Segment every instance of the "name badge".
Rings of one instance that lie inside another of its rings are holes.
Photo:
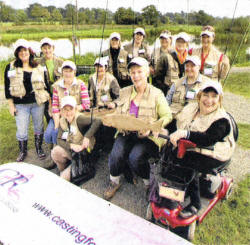
[[[124,59],[122,58],[120,58],[119,61],[120,63],[124,63]]]
[[[10,70],[9,69],[8,74],[9,79],[10,77],[14,77],[16,74],[16,70]]]
[[[44,72],[47,72],[47,68],[48,67],[44,66],[43,67]]]
[[[137,52],[139,52],[139,54],[145,53],[145,49],[141,49]]]
[[[69,132],[67,131],[65,132],[63,132],[62,137],[63,140],[67,140],[67,139]]]
[[[131,58],[133,57],[132,54],[128,54],[128,57]]]
[[[211,68],[204,68],[204,75],[212,75],[213,73],[213,69]]]
[[[196,94],[196,92],[194,91],[187,91],[186,98],[189,99],[194,99]]]
[[[71,132],[74,136],[76,134],[77,130],[75,126],[70,126],[70,134]]]
[[[101,101],[104,102],[108,101],[108,95],[105,95],[101,96]]]

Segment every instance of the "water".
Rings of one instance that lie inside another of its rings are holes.
[[[91,38],[93,39],[80,39],[80,46],[79,43],[75,47],[75,51],[77,55],[84,55],[89,52],[94,54],[97,55],[100,53],[100,48],[102,45],[102,51],[108,49],[109,45],[109,39],[104,39],[103,41],[99,38],[95,39]],[[58,39],[54,40],[55,46],[55,55],[61,57],[65,59],[71,58],[73,55],[73,45],[70,39]],[[6,60],[14,57],[14,43],[13,43],[9,46],[0,46],[0,61],[2,60]],[[33,50],[39,57],[40,53],[40,43],[37,41],[30,41]],[[199,39],[195,39],[194,35],[189,37],[191,37],[191,41],[189,47],[189,48],[193,48],[201,45],[199,43]],[[150,45],[151,51],[152,53],[154,49],[160,46],[160,42],[159,39],[156,39],[156,42]],[[250,54],[250,48],[248,47],[249,48],[245,48],[245,54]],[[173,37],[173,45],[175,42],[175,34]],[[129,41],[125,41],[124,40],[123,45],[128,42]],[[221,49],[222,52],[225,49]]]
[[[100,39],[80,39],[80,49],[79,46],[79,42],[75,48],[76,54],[84,55],[89,52],[96,54],[99,54],[101,45],[102,45],[102,50],[104,50],[108,48],[109,44],[108,40],[104,40]],[[58,40],[54,40],[55,46],[55,52],[54,50],[55,55],[61,57],[65,59],[71,58],[73,55],[73,46],[72,42],[68,39],[56,39]],[[14,57],[14,43],[13,43],[9,46],[0,46],[0,61],[2,60],[6,60]],[[40,43],[37,41],[30,41],[31,47],[34,52],[39,56],[40,54]]]

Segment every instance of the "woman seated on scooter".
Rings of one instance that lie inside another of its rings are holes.
[[[149,158],[158,155],[160,145],[163,143],[162,139],[158,139],[154,137],[150,136],[150,131],[145,132],[119,132],[115,140],[112,150],[110,154],[108,163],[110,172],[110,183],[104,194],[104,198],[108,200],[112,198],[121,185],[120,180],[120,175],[125,173],[124,172],[128,169],[143,179],[146,191],[149,186],[149,179],[150,169],[148,161]],[[137,57],[132,59],[128,66],[129,74],[130,74],[133,85],[126,87],[121,90],[120,99],[116,112],[118,114],[133,115],[137,118],[154,121],[158,120],[162,120],[162,127],[166,126],[172,119],[171,112],[163,93],[158,89],[148,83],[147,81],[149,74],[149,65],[147,60],[141,57]]]
[[[61,113],[62,115],[59,122],[59,127],[57,141],[57,145],[53,149],[51,155],[52,159],[56,164],[60,172],[60,176],[65,179],[74,183],[77,178],[78,182],[81,178],[84,180],[93,177],[94,172],[92,163],[88,161],[90,161],[90,154],[93,149],[95,141],[94,135],[98,129],[101,124],[100,120],[94,118],[92,121],[90,117],[86,117],[78,112],[76,99],[72,96],[64,96],[61,101]],[[79,153],[85,156],[84,159],[88,162],[84,162],[82,158],[76,162],[76,166],[72,166],[72,158]],[[88,164],[88,169],[85,168],[84,164]],[[78,168],[79,163],[83,165]],[[81,173],[80,169],[85,170]]]
[[[187,191],[190,195],[190,204],[181,211],[180,216],[184,218],[190,217],[196,214],[201,207],[200,192],[199,180],[198,173],[208,173],[213,169],[225,165],[232,156],[235,146],[235,142],[231,125],[230,118],[222,106],[222,98],[223,92],[220,83],[212,81],[205,82],[197,96],[197,103],[191,103],[187,105],[177,117],[177,131],[176,131],[170,135],[170,140],[173,145],[177,146],[178,139],[185,138],[193,142],[197,145],[196,148],[189,149],[186,153],[183,159],[176,159],[176,161],[186,167],[192,168],[197,171],[195,177],[190,184]]]

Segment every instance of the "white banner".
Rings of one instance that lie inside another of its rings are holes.
[[[167,230],[155,225],[84,190],[77,187],[46,170],[30,164],[22,163],[8,163],[0,166],[0,241],[5,244],[16,245],[67,245],[74,244],[97,245],[164,245],[190,244],[190,243]]]

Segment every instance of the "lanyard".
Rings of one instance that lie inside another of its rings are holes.
[[[209,51],[208,53],[204,58],[203,52],[202,50],[201,57],[201,64],[200,71],[203,71],[204,69],[204,65],[205,61],[209,54]]]

